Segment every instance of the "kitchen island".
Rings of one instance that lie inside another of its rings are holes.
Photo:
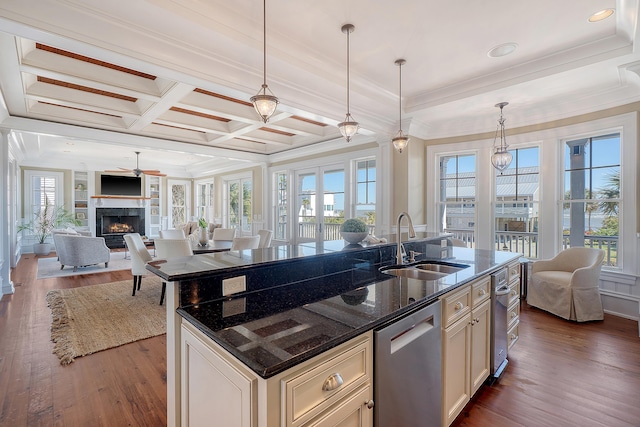
[[[150,262],[148,269],[167,281],[167,372],[169,425],[197,425],[213,413],[230,416],[219,425],[301,425],[320,420],[342,408],[341,404],[356,395],[365,398],[358,405],[371,400],[371,349],[367,350],[374,330],[420,308],[516,259],[519,254],[456,248],[452,248],[446,236],[419,233],[419,237],[403,244],[407,250],[423,254],[419,257],[468,265],[465,269],[437,280],[421,280],[391,276],[380,272],[378,268],[395,263],[395,242],[366,246],[345,245],[342,241],[283,246],[256,250],[200,255],[175,260]],[[312,371],[328,360],[344,363],[353,374],[335,393],[330,390],[320,403],[305,402],[305,398],[296,394],[306,382],[295,385],[300,373]],[[289,384],[291,399],[280,398],[279,389]],[[227,390],[213,397],[204,396],[216,390]],[[218,405],[226,411],[209,411]],[[199,376],[202,384],[195,384]]]

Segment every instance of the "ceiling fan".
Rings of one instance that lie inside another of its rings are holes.
[[[137,177],[143,174],[157,176],[165,176],[167,175],[162,173],[158,170],[140,169],[139,166],[139,156],[140,152],[135,152],[136,156],[136,169],[128,169],[120,167],[118,170],[107,170],[104,172],[118,172],[116,173],[132,172]]]

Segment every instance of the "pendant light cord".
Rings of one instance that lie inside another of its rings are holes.
[[[266,45],[267,47],[266,38],[266,0],[263,0],[263,72],[263,77],[264,81],[263,82],[263,87],[266,87],[266,75],[267,69],[266,56]]]
[[[350,116],[350,94],[349,96],[350,88],[350,82],[349,84],[350,76],[350,46],[349,39],[351,30],[347,30],[347,115]]]
[[[400,132],[402,132],[402,121],[401,117],[402,109],[401,103],[402,91],[402,63],[399,63],[399,119],[400,123],[399,124]]]

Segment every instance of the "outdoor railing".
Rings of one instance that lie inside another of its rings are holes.
[[[601,249],[605,251],[605,257],[602,265],[611,266],[617,266],[617,254],[618,236],[604,236],[584,235],[584,247]],[[563,249],[570,248],[569,236],[564,235],[563,238]]]
[[[298,236],[302,238],[311,239],[315,239],[318,231],[318,224],[315,222],[298,222]],[[341,240],[340,229],[341,224],[333,223],[323,223],[324,236],[324,240],[328,241],[333,240]],[[373,234],[375,230],[375,225],[368,225],[368,230],[369,234]]]
[[[499,251],[505,251],[521,253],[525,257],[533,259],[538,259],[538,237],[537,233],[529,232],[517,232],[501,231],[496,233],[495,248]],[[584,235],[584,247],[595,248],[601,249],[605,251],[605,258],[602,265],[611,266],[617,266],[617,254],[618,236],[602,236]],[[446,232],[452,233],[453,237],[465,241],[468,247],[475,247],[475,239],[474,232],[469,230],[463,230],[447,229]],[[569,236],[563,236],[563,249],[570,247]]]

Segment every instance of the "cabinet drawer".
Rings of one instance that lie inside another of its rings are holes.
[[[480,280],[472,284],[472,307],[476,307],[484,301],[490,298],[491,294],[491,280],[489,276]]]
[[[516,303],[509,307],[507,315],[508,327],[509,327],[513,326],[516,321],[518,321],[519,318],[520,304]]]
[[[519,300],[519,297],[520,283],[516,281],[510,284],[510,290],[508,302],[508,306],[510,306],[514,303]]]
[[[442,311],[442,322],[445,328],[470,312],[471,308],[471,286],[465,286],[461,290],[454,293],[443,298]]]
[[[520,278],[520,264],[516,262],[517,263],[513,263],[509,264],[508,269],[508,280],[510,284],[512,281]]]
[[[281,384],[287,426],[298,426],[316,416],[331,405],[343,399],[351,392],[361,385],[371,380],[371,374],[372,346],[371,339],[367,339],[347,349],[343,348],[329,355],[330,359],[317,365],[311,369],[298,371],[282,380]]]
[[[518,332],[519,325],[519,321],[517,321],[514,326],[511,327],[507,333],[508,349],[509,349],[516,343],[519,338],[519,330]]]

